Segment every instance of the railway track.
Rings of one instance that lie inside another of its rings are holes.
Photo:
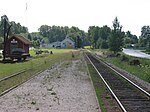
[[[98,59],[94,56],[89,53],[86,53],[86,56],[98,73],[113,96],[123,111],[124,112],[150,112],[150,93],[149,93],[145,91],[141,88],[128,79],[124,77],[120,76],[121,74],[114,70],[114,69],[107,65],[103,62]]]
[[[44,71],[45,70],[47,69],[40,69],[39,67],[43,66],[43,64],[39,64],[35,66],[33,67],[35,68],[32,68],[24,69],[18,72],[7,77],[5,77],[1,79],[0,80],[0,96],[2,96],[8,92],[19,86],[23,83],[29,81],[27,80],[32,80],[32,78],[33,78],[37,75]],[[50,69],[56,66],[57,65],[53,65],[53,66],[46,68],[49,69]]]
[[[37,72],[35,75],[33,75],[30,77],[24,80],[20,79],[24,76],[22,75],[27,75],[25,73],[30,70],[32,69],[27,69],[29,70],[23,70],[17,73],[11,75],[0,80],[0,96],[2,96],[10,91],[14,89],[23,83],[31,79],[38,74],[42,72],[42,71]],[[20,81],[16,80],[16,77],[19,78]],[[9,83],[8,85],[6,84]]]

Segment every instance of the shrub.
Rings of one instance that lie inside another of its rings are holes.
[[[141,64],[139,60],[138,59],[135,59],[131,60],[129,64],[132,65],[140,65]]]
[[[121,57],[121,61],[128,62],[129,60],[130,59],[126,56],[124,55],[122,56]]]
[[[122,54],[118,53],[117,52],[116,57],[120,57],[121,55]]]

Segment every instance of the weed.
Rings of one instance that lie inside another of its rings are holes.
[[[56,95],[56,93],[54,92],[52,92],[51,95]]]
[[[34,105],[36,104],[36,101],[32,101],[31,104]]]

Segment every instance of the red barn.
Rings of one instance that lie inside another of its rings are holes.
[[[32,43],[30,41],[22,36],[18,35],[13,35],[9,37],[6,42],[6,50],[5,48],[6,53],[6,57],[9,57],[13,59],[16,58],[15,55],[14,57],[14,53],[16,55],[17,54],[17,58],[19,56],[18,55],[17,53],[20,52],[24,53],[24,55],[23,53],[24,57],[19,57],[22,58],[26,57],[25,58],[27,57],[25,56],[29,56],[29,45]],[[19,54],[20,56],[23,54]],[[16,59],[20,59],[18,58]]]

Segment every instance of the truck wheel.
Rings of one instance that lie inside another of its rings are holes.
[[[13,59],[15,58],[11,57],[11,61],[15,60]]]
[[[21,58],[18,58],[18,61],[21,61]]]
[[[26,60],[26,57],[23,57],[23,60]]]

